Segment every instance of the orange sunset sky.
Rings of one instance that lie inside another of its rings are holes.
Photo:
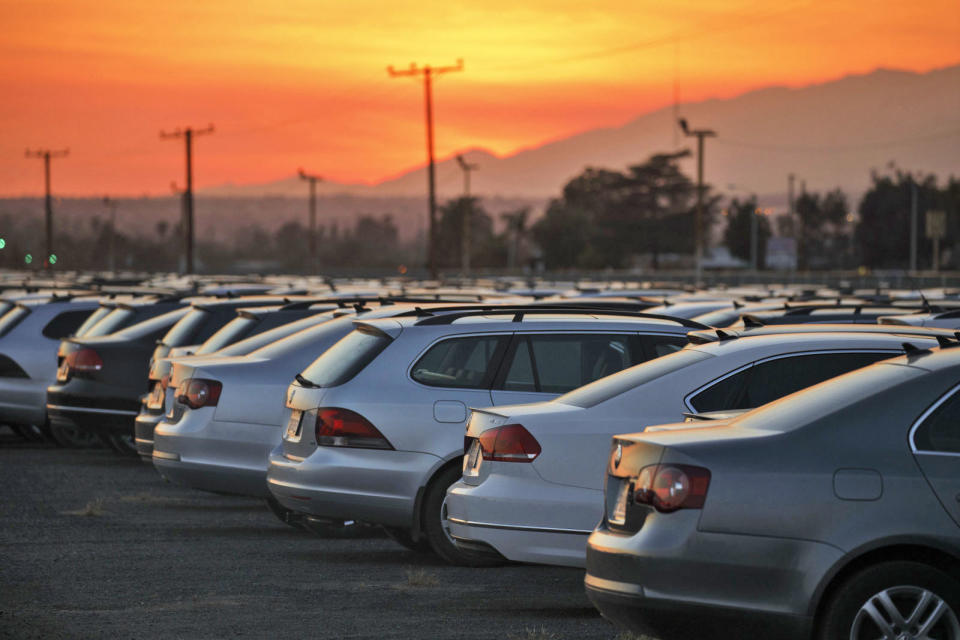
[[[592,128],[619,124],[672,101],[675,79],[682,101],[731,96],[769,84],[804,85],[883,67],[923,71],[960,63],[960,0],[781,0],[671,0],[489,0],[478,2],[339,0],[0,0],[0,124],[0,196],[42,193],[42,162],[24,157],[25,148],[70,148],[70,157],[54,162],[54,191],[61,195],[169,194],[171,181],[183,184],[183,142],[159,140],[159,130],[213,123],[217,133],[197,140],[195,162],[196,185],[267,182],[292,175],[300,165],[337,182],[376,182],[424,162],[423,91],[418,80],[388,78],[385,67],[415,62],[445,65],[464,58],[465,71],[440,78],[435,87],[437,156],[479,146],[501,155]]]

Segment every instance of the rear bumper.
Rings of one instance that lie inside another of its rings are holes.
[[[271,453],[267,482],[269,490],[282,505],[294,511],[327,518],[360,520],[372,523],[407,528],[412,527],[417,493],[441,459],[427,453],[329,447],[319,447],[305,460],[295,460],[285,457],[281,445]]]
[[[124,392],[123,388],[109,387],[86,380],[74,379],[62,385],[48,386],[46,401],[46,413],[52,425],[60,424],[99,434],[133,434],[135,421],[141,406],[139,395],[133,394],[128,397],[114,395],[116,391]],[[109,396],[106,391],[114,392]]]
[[[636,633],[651,634],[655,637],[670,638],[694,638],[706,640],[741,640],[745,638],[775,638],[779,640],[809,640],[813,621],[803,617],[762,612],[745,612],[728,608],[646,597],[642,587],[633,584],[601,580],[588,574],[584,580],[588,598],[605,618]]]
[[[683,510],[668,514],[650,513],[638,533],[616,533],[601,526],[590,537],[587,548],[587,573],[585,584],[588,596],[602,614],[636,632],[662,637],[695,637],[702,640],[754,637],[782,638],[787,640],[809,638],[813,623],[809,607],[821,577],[844,555],[840,549],[813,541],[697,531],[700,510]]]
[[[232,422],[213,420],[215,408],[203,408],[198,410],[187,410],[175,425],[162,420],[153,430],[153,463],[161,475],[173,482],[201,490],[264,497],[270,496],[265,485],[270,451],[280,443],[281,427],[277,425]]]
[[[153,447],[154,443],[154,429],[163,419],[163,413],[152,413],[147,410],[143,410],[136,416],[134,430],[136,447],[138,452],[142,459],[148,462],[152,460]]]
[[[479,542],[490,546],[507,559],[514,561],[578,567],[584,567],[587,540],[601,516],[602,491],[557,485],[543,481],[535,472],[529,469],[530,477],[493,474],[478,485],[470,485],[460,481],[448,489],[447,500],[448,519],[451,535],[467,544]]]

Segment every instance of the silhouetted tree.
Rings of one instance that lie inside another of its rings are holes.
[[[846,235],[846,218],[849,212],[846,196],[839,188],[822,195],[812,192],[804,192],[795,200],[795,210],[799,226],[798,249],[798,269],[804,270],[814,267],[837,267],[842,265],[842,259],[849,245],[849,241]]]
[[[724,232],[724,242],[733,256],[749,262],[751,258],[752,232],[754,220],[756,217],[757,231],[757,267],[761,269],[766,268],[766,249],[767,241],[772,235],[771,225],[769,220],[766,216],[758,214],[757,200],[755,194],[742,202],[734,198],[728,207],[727,226]]]

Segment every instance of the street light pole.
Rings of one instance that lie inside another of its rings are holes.
[[[309,234],[308,243],[310,258],[310,262],[314,274],[318,273],[319,258],[318,253],[316,231],[316,186],[318,182],[323,180],[322,176],[307,174],[302,168],[298,170],[300,178],[309,182]]]
[[[697,158],[697,199],[694,236],[695,248],[695,285],[699,284],[702,278],[703,230],[703,205],[704,185],[703,181],[704,161],[704,138],[717,136],[713,130],[705,129],[690,130],[686,118],[680,118],[679,123],[685,135],[689,137],[696,137],[698,145]]]
[[[473,213],[472,208],[472,202],[470,199],[470,177],[471,171],[478,169],[480,165],[468,163],[462,155],[457,155],[456,159],[464,174],[464,206],[462,226],[461,245],[461,268],[462,276],[467,277],[470,271],[471,238]]]

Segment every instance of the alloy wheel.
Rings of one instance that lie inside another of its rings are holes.
[[[944,599],[928,589],[914,586],[898,586],[886,589],[872,596],[861,607],[854,618],[850,633],[850,640],[874,640],[878,638],[885,640],[960,640],[960,622],[955,612]]]

